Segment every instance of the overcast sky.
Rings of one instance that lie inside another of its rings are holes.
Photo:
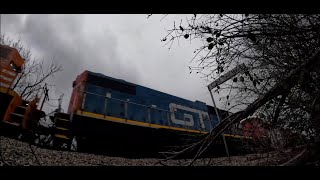
[[[63,70],[51,80],[57,86],[49,91],[52,99],[58,98],[64,92],[64,100],[62,106],[66,112],[72,91],[72,81],[81,73],[85,70],[101,73],[112,77],[121,79],[184,98],[192,101],[199,100],[212,105],[209,93],[206,87],[208,83],[195,74],[189,74],[188,65],[193,56],[193,52],[200,42],[193,42],[181,40],[173,44],[172,48],[168,50],[168,46],[164,46],[164,42],[159,41],[166,35],[165,29],[170,29],[173,25],[173,20],[184,16],[170,15],[163,19],[163,15],[154,15],[147,19],[147,15],[123,15],[119,14],[115,15],[2,15],[1,28],[1,33],[13,39],[20,39],[23,45],[31,49],[33,56],[39,59],[43,58],[47,61],[51,61],[54,56],[54,61],[63,66]],[[53,105],[57,102],[49,102]]]

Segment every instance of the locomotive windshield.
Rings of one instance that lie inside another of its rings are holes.
[[[127,83],[125,83],[117,81],[103,77],[99,76],[89,73],[88,76],[87,82],[89,82],[91,84],[96,85],[101,87],[113,89],[117,91],[134,95],[136,95],[136,87]]]

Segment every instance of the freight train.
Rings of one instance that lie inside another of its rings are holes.
[[[69,104],[68,111],[64,114],[59,107],[53,116],[50,117],[54,125],[49,131],[53,138],[53,146],[58,147],[66,144],[68,149],[77,150],[88,148],[93,148],[94,145],[100,145],[99,149],[114,151],[114,147],[118,147],[116,151],[125,151],[127,152],[135,150],[140,151],[159,151],[193,142],[206,134],[219,123],[218,119],[213,107],[199,101],[191,101],[136,84],[106,76],[102,74],[89,71],[83,71],[75,80],[72,84],[73,89]],[[31,126],[23,126],[23,117],[27,115],[23,110],[31,103],[22,100],[15,92],[6,87],[2,87],[1,99],[7,98],[6,103],[1,102],[2,122],[24,129],[32,130]],[[228,141],[236,139],[245,139],[249,140],[256,137],[244,136],[244,132],[229,129],[224,135]],[[228,111],[218,110],[222,120],[229,115]],[[35,121],[39,121],[40,115],[32,117]],[[12,94],[3,93],[4,89],[8,89]],[[43,114],[41,111],[33,109],[36,114]],[[21,117],[19,122],[14,116]],[[22,68],[22,62],[18,68]],[[7,61],[7,63],[12,63],[12,61]],[[15,99],[20,99],[17,103]]]

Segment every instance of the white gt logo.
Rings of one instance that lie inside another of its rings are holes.
[[[195,113],[199,114],[200,121],[201,127],[202,128],[204,129],[205,127],[205,125],[203,121],[203,118],[205,118],[208,120],[209,120],[209,116],[207,112],[195,109],[194,109],[184,106],[173,103],[170,103],[169,105],[170,111],[174,113],[171,113],[171,119],[173,123],[183,125],[190,126],[194,126],[194,120],[192,115],[190,114],[184,113],[184,118],[183,120],[179,119],[176,119],[175,116],[174,112],[177,111],[177,109],[179,109]]]

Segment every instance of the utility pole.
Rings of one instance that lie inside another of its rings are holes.
[[[218,79],[211,83],[207,86],[211,96],[215,110],[219,122],[220,124],[221,120],[216,104],[212,93],[212,89],[216,87],[225,82],[237,74],[247,70],[247,67],[244,65],[246,64],[240,64],[233,69],[218,78]],[[226,152],[226,153],[228,157],[229,161],[231,161],[228,148],[224,134],[222,134],[222,136]]]
[[[213,103],[215,110],[219,123],[221,122],[220,116],[215,102],[211,89],[208,87],[208,89],[210,93]],[[222,136],[226,152],[227,156],[228,156],[228,160],[231,161],[229,151],[226,140],[224,134],[222,134]]]
[[[42,110],[44,103],[46,100],[49,100],[49,95],[48,94],[49,88],[48,90],[47,85],[46,82],[44,88],[43,86],[44,97],[41,105],[40,110]]]

